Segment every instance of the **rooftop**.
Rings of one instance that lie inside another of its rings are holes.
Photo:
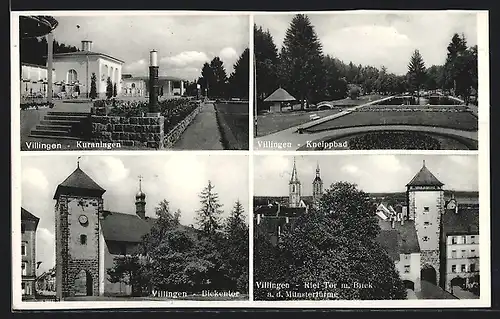
[[[425,160],[422,167],[420,170],[406,186],[443,186],[444,184],[437,179],[427,168],[425,165]]]
[[[106,58],[122,64],[126,63],[124,61],[114,57],[107,54],[90,51],[75,51],[77,52],[73,52],[61,53],[53,54],[53,58],[63,57],[82,56],[98,56]]]
[[[279,88],[276,90],[263,101],[268,102],[280,102],[291,101],[295,101],[296,99],[285,90],[281,88]]]
[[[78,166],[73,173],[68,176],[62,183],[58,185],[54,197],[55,200],[61,195],[86,195],[90,194],[94,196],[101,196],[106,191],[101,187],[85,173]]]
[[[39,220],[40,219],[25,209],[21,207],[21,220],[24,221],[35,221],[36,224],[38,224]]]
[[[458,212],[456,213],[452,210],[446,210],[442,217],[443,225],[443,231],[445,235],[477,234],[479,234],[479,206],[469,206],[461,207],[461,205],[458,205]]]

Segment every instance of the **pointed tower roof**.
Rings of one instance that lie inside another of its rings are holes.
[[[91,196],[101,197],[106,190],[100,186],[85,173],[80,169],[79,164],[74,172],[67,177],[62,183],[58,185],[54,197],[55,200],[61,195]]]
[[[425,165],[425,161],[424,159],[422,168],[420,170],[406,186],[443,186],[444,184],[437,179],[427,168]]]
[[[146,196],[144,192],[142,192],[142,176],[139,176],[139,190],[136,195],[136,200],[144,200]]]
[[[276,90],[263,101],[268,102],[280,102],[291,101],[295,101],[296,99],[285,90],[281,88],[279,88]]]
[[[295,158],[294,159],[293,168],[290,181],[290,184],[295,183],[301,184],[298,178],[298,174],[297,174]]]
[[[315,178],[313,182],[319,181],[320,183],[322,180],[320,176],[320,170],[319,163],[317,163],[316,174]]]

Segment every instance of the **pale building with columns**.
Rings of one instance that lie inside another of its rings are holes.
[[[47,93],[48,89],[47,84],[47,67],[33,64],[25,63],[21,63],[20,95],[25,98],[30,97],[47,97]],[[56,73],[54,68],[52,74],[52,78],[55,83],[56,80]],[[56,93],[60,90],[60,86],[54,88],[54,93]]]
[[[130,74],[123,74],[122,79],[122,96],[144,97],[148,96],[149,90],[149,78],[146,76],[133,76]],[[162,97],[182,96],[185,92],[184,80],[182,79],[170,76],[159,76],[158,80],[160,87],[159,92],[159,96]]]
[[[113,84],[117,85],[117,94],[121,93],[121,82],[123,61],[115,57],[102,53],[92,51],[92,41],[84,40],[82,43],[81,51],[65,53],[53,54],[53,67],[55,70],[56,78],[64,84],[67,93],[71,94],[77,85],[79,87],[80,95],[85,96],[90,92],[92,74],[95,73],[96,77],[96,89],[99,97],[105,97],[108,77],[110,78]]]

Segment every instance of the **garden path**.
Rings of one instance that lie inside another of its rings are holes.
[[[210,103],[206,103],[202,105],[201,112],[197,115],[191,124],[189,125],[180,138],[173,147],[173,149],[192,150],[223,150],[219,128],[217,122],[214,104]]]

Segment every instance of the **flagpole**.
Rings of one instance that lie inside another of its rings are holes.
[[[253,71],[254,75],[253,79],[254,99],[254,137],[257,137],[257,92],[256,71],[256,67],[255,50],[253,50]]]

